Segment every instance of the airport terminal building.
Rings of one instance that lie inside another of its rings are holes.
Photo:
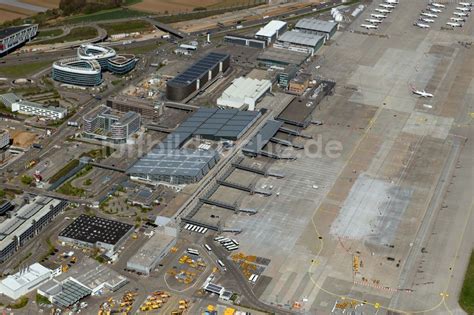
[[[25,24],[27,25],[14,26],[0,30],[0,56],[7,54],[15,48],[27,42],[33,38],[37,34],[38,28],[38,24]]]

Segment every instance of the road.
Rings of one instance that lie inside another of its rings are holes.
[[[266,304],[260,301],[255,295],[247,279],[243,275],[239,268],[232,261],[227,259],[227,253],[221,246],[216,246],[214,241],[212,237],[207,237],[206,242],[212,249],[213,254],[224,263],[227,269],[226,276],[231,275],[236,281],[239,290],[241,295],[245,298],[245,302],[251,306],[258,309],[268,312],[278,314],[293,314],[295,313],[288,310],[281,309],[275,306]]]

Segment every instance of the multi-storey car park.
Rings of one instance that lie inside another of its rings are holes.
[[[103,80],[101,70],[100,64],[95,60],[82,60],[78,58],[69,58],[54,62],[52,69],[52,78],[56,81],[68,84],[76,85],[89,86],[96,86],[101,84]]]
[[[26,24],[28,25],[15,26],[0,30],[0,56],[8,53],[15,48],[27,42],[37,34],[38,26],[37,24]]]
[[[230,64],[230,54],[217,53],[213,52],[205,56],[186,70],[171,80],[167,82],[167,88],[166,95],[169,100],[176,101],[181,101],[204,86],[208,82],[216,77],[218,73],[226,71]]]
[[[18,249],[24,245],[55,218],[67,205],[66,201],[41,196],[37,196],[17,211],[9,218],[4,221],[0,224],[0,262],[4,262],[15,253]]]

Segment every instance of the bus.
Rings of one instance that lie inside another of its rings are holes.
[[[219,237],[215,237],[214,240],[214,241],[219,242],[223,239],[225,238],[222,236],[217,236]]]
[[[222,244],[223,244],[228,242],[232,240],[228,238],[224,238],[218,241]]]
[[[255,284],[259,276],[256,274],[252,274],[249,278],[249,282],[253,282],[251,283]]]
[[[239,247],[240,246],[233,245],[232,246],[228,246],[225,248],[229,251],[237,250]]]
[[[211,250],[212,252],[212,250],[209,245],[205,244],[204,243],[204,248],[205,246],[206,250],[210,252]]]
[[[239,246],[239,242],[235,241],[237,240],[232,240],[233,243],[237,246]]]
[[[217,262],[222,268],[226,268],[225,267],[224,263],[220,260],[218,258]]]
[[[198,250],[190,248],[188,248],[187,251],[189,254],[199,256],[199,254]]]

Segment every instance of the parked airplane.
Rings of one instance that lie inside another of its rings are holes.
[[[426,16],[432,18],[437,18],[438,16],[438,15],[430,13],[422,12],[421,15]]]
[[[383,3],[378,5],[381,7],[387,9],[391,9],[396,8],[396,6],[391,4],[385,4]]]
[[[374,9],[376,12],[383,13],[390,13],[393,11],[386,9],[381,9],[378,8]]]
[[[430,98],[434,96],[432,93],[429,93],[424,90],[418,90],[414,89],[412,90],[414,94],[419,95],[421,97]]]
[[[442,11],[442,10],[436,8],[430,7],[427,9],[432,12],[439,13],[443,12]]]
[[[472,3],[464,2],[459,2],[459,5],[469,7],[473,5]]]
[[[431,27],[427,24],[419,23],[420,22],[415,22],[414,25],[419,27],[422,28],[429,28]]]
[[[371,14],[370,16],[374,18],[381,19],[385,18],[388,16],[381,14]]]
[[[429,4],[431,5],[438,8],[445,8],[445,5],[437,3],[433,3],[435,2]]]
[[[461,17],[467,17],[468,15],[468,13],[455,11],[454,13],[453,11],[453,15],[455,15]]]
[[[385,0],[385,3],[392,4],[398,4],[399,2],[399,0]]]
[[[362,24],[359,26],[363,27],[367,29],[378,29],[378,26],[371,24]]]
[[[420,20],[427,23],[434,23],[435,21],[435,20],[427,18],[420,17]]]
[[[365,19],[365,21],[375,24],[382,23],[382,20],[377,19],[373,19],[369,18],[370,19]]]
[[[465,19],[463,18],[455,17],[451,17],[450,20],[457,22],[465,22]]]
[[[462,27],[462,24],[454,22],[448,22],[445,24],[453,27]]]
[[[457,10],[464,12],[470,12],[471,10],[471,8],[469,7],[456,7]]]

